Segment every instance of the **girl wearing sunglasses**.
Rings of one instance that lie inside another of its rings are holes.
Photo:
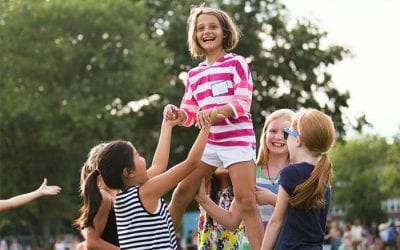
[[[315,109],[310,109],[296,115],[290,127],[284,129],[284,133],[289,151],[291,164],[284,168],[280,174],[279,189],[275,208],[264,235],[262,249],[322,249],[327,218],[331,197],[331,183],[333,172],[333,166],[327,152],[332,148],[336,138],[335,129],[331,117]]]
[[[256,175],[256,193],[257,207],[263,223],[264,230],[273,212],[276,201],[279,185],[279,174],[284,167],[289,163],[289,154],[288,149],[284,135],[284,128],[289,127],[295,114],[292,110],[286,109],[280,109],[273,112],[266,118],[260,139],[260,145],[257,158]],[[233,243],[239,242],[239,250],[246,250],[251,248],[246,234],[243,234],[243,228],[242,219],[237,206],[235,197],[228,208],[223,208],[217,205],[207,194],[204,184],[202,185],[195,199],[207,213],[207,216],[212,218],[214,222],[217,222],[218,226],[235,233],[236,237],[225,237],[229,234],[225,232],[218,234],[221,238],[230,239],[229,245],[224,242],[225,249],[238,249]]]

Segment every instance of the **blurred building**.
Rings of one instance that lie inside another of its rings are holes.
[[[392,198],[386,200],[382,202],[381,207],[383,211],[387,214],[388,220],[389,221],[393,221],[395,224],[400,226],[400,198]],[[341,226],[344,222],[344,220],[346,213],[347,209],[348,210],[346,206],[332,206],[330,210],[329,217],[331,219],[337,221]]]
[[[388,221],[393,221],[396,225],[400,226],[400,198],[392,198],[382,202],[382,209],[387,213],[388,217]]]

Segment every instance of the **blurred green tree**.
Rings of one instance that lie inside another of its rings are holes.
[[[393,137],[393,142],[391,143],[389,148],[385,155],[385,167],[380,175],[380,180],[382,184],[382,190],[389,195],[387,197],[400,197],[400,184],[399,186],[400,180],[400,133],[399,133]]]
[[[398,155],[400,155],[399,141],[389,144],[385,138],[375,136],[367,136],[337,144],[333,152],[334,173],[333,196],[335,206],[346,208],[346,220],[350,222],[357,218],[366,225],[370,225],[371,221],[384,222],[387,217],[382,209],[381,204],[385,199],[396,197],[399,193],[399,188],[397,184],[400,182],[399,162]]]
[[[10,233],[16,225],[23,225],[35,237],[36,245],[49,243],[50,234],[70,230],[73,218],[77,218],[79,207],[78,185],[80,168],[90,148],[101,141],[117,138],[132,139],[138,149],[147,157],[153,150],[157,141],[162,109],[159,102],[164,88],[171,86],[165,83],[166,68],[164,60],[169,54],[148,37],[144,20],[153,13],[140,1],[66,1],[57,0],[53,1],[8,1],[2,4],[1,29],[1,88],[0,92],[1,106],[0,114],[1,124],[1,163],[0,167],[1,197],[7,197],[31,190],[47,176],[49,183],[63,187],[62,193],[56,197],[44,198],[27,206],[5,213],[0,226],[3,235]]]
[[[147,159],[151,159],[157,140],[161,119],[162,107],[167,103],[179,104],[184,88],[182,82],[186,71],[200,62],[189,57],[186,44],[186,21],[191,5],[200,1],[121,0],[87,1],[70,0],[36,1],[8,0],[1,5],[0,28],[1,47],[0,125],[0,169],[1,197],[7,197],[32,190],[46,176],[50,183],[62,186],[63,192],[58,197],[47,197],[19,209],[2,214],[0,229],[3,235],[19,230],[36,236],[36,244],[47,246],[50,233],[62,232],[77,217],[79,204],[78,189],[79,170],[90,148],[101,141],[117,138],[130,139]],[[332,83],[329,67],[349,56],[349,50],[339,45],[323,45],[326,33],[305,19],[293,23],[289,22],[286,7],[276,0],[268,1],[206,1],[209,5],[221,7],[234,17],[242,32],[243,36],[235,52],[247,57],[252,68],[255,85],[252,110],[256,132],[260,132],[265,115],[278,108],[316,107],[332,115],[341,137],[347,120],[343,113],[347,108],[348,92],[340,93]],[[183,159],[193,141],[196,129],[178,128],[173,139],[171,165]],[[366,122],[365,117],[358,117],[355,125],[359,130]]]
[[[328,34],[307,20],[289,20],[287,8],[278,0],[267,1],[263,0],[245,1],[234,1],[214,0],[205,2],[207,6],[218,7],[230,14],[238,25],[241,31],[242,35],[237,48],[233,51],[247,58],[253,74],[254,87],[252,109],[252,116],[257,137],[259,137],[266,116],[275,110],[281,108],[289,108],[295,110],[305,107],[316,108],[325,112],[333,117],[340,139],[345,135],[345,126],[352,126],[357,130],[361,130],[364,125],[368,123],[363,115],[354,118],[346,117],[343,113],[348,107],[348,100],[350,96],[348,92],[341,93],[335,87],[331,78],[330,67],[351,55],[347,48],[337,45],[327,45],[325,39]],[[166,61],[170,64],[169,70],[170,84],[177,87],[176,91],[172,90],[167,94],[168,102],[178,105],[181,100],[184,90],[183,80],[186,72],[191,68],[197,65],[202,59],[191,58],[186,43],[187,39],[186,24],[191,6],[202,3],[195,0],[180,1],[176,0],[167,1],[147,0],[149,8],[154,9],[155,13],[148,21],[150,36],[154,38],[160,46],[173,52]],[[181,149],[173,160],[182,160],[195,135],[189,131],[182,131],[182,136],[175,147]],[[190,209],[197,209],[197,204],[192,201]],[[348,124],[351,119],[355,124]]]
[[[213,1],[205,1],[206,5],[220,8],[232,16],[240,28],[242,35],[241,40],[234,52],[247,57],[253,73],[254,91],[252,110],[254,124],[258,135],[264,121],[264,116],[279,108],[290,108],[295,110],[305,107],[311,107],[319,109],[332,116],[341,139],[345,133],[345,125],[351,120],[355,121],[352,126],[359,130],[367,123],[363,115],[354,118],[346,117],[343,113],[348,107],[348,100],[350,96],[348,92],[342,93],[335,88],[331,78],[330,67],[351,55],[348,49],[339,45],[330,45],[325,42],[327,33],[305,19],[289,20],[286,7],[277,0],[231,1],[215,0]],[[192,0],[183,1],[173,0],[169,1],[147,0],[148,5],[157,12],[149,20],[149,33],[162,46],[173,52],[168,60],[172,65],[170,69],[171,77],[170,84],[182,83],[180,76],[200,62],[190,57],[186,44],[187,39],[186,26],[186,20],[190,12],[190,6],[199,5],[200,1]],[[179,105],[181,95],[170,95],[170,101]],[[183,86],[179,88],[183,94]]]

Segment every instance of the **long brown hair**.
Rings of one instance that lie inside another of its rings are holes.
[[[80,180],[80,186],[79,188],[80,194],[83,199],[82,205],[80,209],[80,217],[74,221],[74,225],[80,229],[87,227],[87,223],[86,222],[88,217],[89,211],[89,207],[87,195],[85,191],[85,187],[88,183],[88,179],[97,168],[97,158],[101,151],[105,147],[106,143],[100,143],[92,148],[87,155],[87,159],[83,165],[81,169]],[[95,195],[95,202],[93,203],[100,205],[101,203],[101,197],[99,192],[99,196]],[[101,176],[99,178],[97,173],[95,177],[91,177],[96,180],[96,184],[99,185]],[[98,207],[96,211],[97,214]]]
[[[106,143],[100,143],[92,148],[88,154],[87,159],[83,165],[81,169],[80,180],[80,188],[79,190],[82,197],[83,197],[84,187],[84,185],[86,181],[86,179],[97,167],[96,161],[99,154],[104,147],[105,147]]]
[[[331,117],[316,109],[312,109],[304,112],[295,118],[292,124],[292,128],[300,134],[302,144],[315,156],[320,157],[312,172],[310,177],[306,181],[295,188],[293,196],[289,198],[289,203],[294,207],[302,209],[310,209],[314,207],[317,207],[321,208],[325,206],[324,194],[327,188],[330,187],[333,176],[333,166],[328,154],[327,153],[333,146],[336,138],[336,134],[334,124]]]

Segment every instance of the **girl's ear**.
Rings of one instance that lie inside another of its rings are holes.
[[[134,172],[133,170],[128,168],[124,168],[122,173],[124,177],[129,178],[134,176]]]
[[[296,146],[299,147],[301,146],[301,137],[296,137]]]

